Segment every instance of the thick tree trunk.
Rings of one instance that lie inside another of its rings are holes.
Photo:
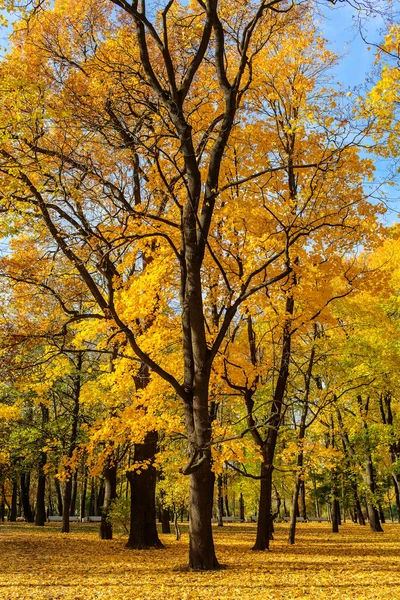
[[[190,539],[189,554],[189,568],[196,570],[214,570],[220,567],[215,554],[211,523],[212,515],[214,485],[215,477],[208,460],[201,467],[190,475],[189,530]]]
[[[100,529],[99,535],[101,539],[111,540],[113,535],[112,524],[110,520],[109,513],[112,501],[117,497],[117,465],[114,465],[109,462],[104,470],[104,477],[105,487],[104,500],[102,510]]]
[[[12,492],[11,507],[9,521],[11,522],[15,522],[17,518],[17,504],[18,486],[17,481],[13,478],[12,485]]]
[[[260,488],[260,494],[256,540],[252,550],[269,550],[269,546],[271,530],[271,507],[272,485],[272,469],[263,462],[261,466],[260,475],[261,475]]]
[[[133,470],[126,473],[131,489],[131,517],[129,538],[126,547],[134,549],[147,549],[153,547],[160,548],[164,546],[159,539],[156,524],[156,505],[155,501],[156,479],[156,469],[152,463],[157,449],[157,432],[149,432],[146,437],[144,444],[135,444],[134,462],[139,464],[145,461],[150,461],[146,469],[140,471],[139,473]]]
[[[34,518],[30,502],[30,472],[26,472],[21,474],[20,480],[21,490],[21,500],[23,508],[24,515],[26,520],[30,523],[34,523]]]
[[[339,511],[338,509],[339,505],[337,499],[333,499],[332,503],[331,504],[331,510],[332,528],[332,532],[334,533],[338,533],[339,531]]]

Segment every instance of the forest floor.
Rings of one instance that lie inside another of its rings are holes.
[[[101,541],[98,537],[98,524],[71,524],[71,534],[61,534],[60,523],[51,523],[40,529],[23,523],[11,524],[0,524],[0,600],[24,599],[41,600],[147,600],[170,599],[189,600],[208,599],[217,600],[250,599],[264,600],[319,599],[346,600],[383,599],[400,600],[400,524],[385,524],[385,534],[372,534],[368,528],[350,524],[343,525],[339,534],[332,534],[328,523],[298,524],[295,546],[287,546],[288,524],[278,524],[270,552],[254,552],[250,549],[255,539],[255,524],[234,524],[215,529],[215,536],[217,556],[226,569],[216,572],[190,572],[179,570],[187,559],[188,538],[187,525],[183,526],[183,536],[178,543],[173,535],[160,535],[166,547],[162,550],[138,551],[125,549],[126,536],[118,535],[111,541]]]

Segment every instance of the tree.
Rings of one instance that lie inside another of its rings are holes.
[[[61,252],[94,299],[82,309],[64,305],[70,321],[96,318],[112,335],[121,333],[140,362],[170,385],[183,402],[190,459],[182,471],[191,477],[189,566],[196,569],[218,569],[211,529],[214,478],[211,461],[212,404],[210,400],[210,378],[215,358],[240,306],[254,295],[292,277],[293,264],[287,261],[287,246],[266,252],[262,230],[254,233],[251,252],[241,271],[227,269],[230,261],[224,245],[227,236],[218,227],[218,214],[226,214],[234,204],[229,190],[236,189],[245,198],[246,184],[286,168],[274,156],[267,138],[259,163],[246,156],[232,177],[235,136],[248,135],[257,116],[245,104],[253,85],[253,73],[283,31],[309,15],[306,3],[297,7],[284,0],[244,3],[199,0],[183,7],[171,0],[152,22],[144,3],[114,2],[121,27],[116,27],[112,4],[68,3],[68,11],[56,3],[54,10],[39,10],[31,19],[28,33],[19,32],[19,43],[3,65],[2,80],[6,97],[1,118],[5,133],[1,143],[1,174],[4,205],[20,227],[33,227],[55,253]],[[181,327],[182,361],[176,373],[170,369],[163,345],[150,348],[145,344],[152,332],[140,325],[151,317],[153,330],[167,313],[173,328]],[[216,281],[224,286],[215,303],[206,296],[205,264],[212,263]],[[132,288],[153,276],[154,280],[140,311],[132,303]],[[156,259],[145,271],[137,270],[138,256],[150,252]],[[219,320],[213,331],[208,325],[209,309],[216,304]],[[163,281],[164,298],[151,293],[155,281]],[[234,236],[245,238],[247,223],[233,228]],[[304,158],[292,170],[305,168]],[[179,309],[170,308],[179,299]],[[231,225],[226,215],[225,230]],[[132,40],[132,24],[137,36]],[[288,243],[297,243],[296,235]]]

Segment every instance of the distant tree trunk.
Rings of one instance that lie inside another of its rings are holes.
[[[339,526],[342,525],[341,513],[340,506],[340,502],[338,498],[335,499],[336,506],[335,510],[336,510],[338,522]]]
[[[171,533],[170,522],[170,512],[168,508],[163,507],[161,513],[161,523],[162,529],[161,529],[163,534],[169,534]]]
[[[77,488],[78,478],[78,473],[76,470],[73,474],[72,483],[72,492],[71,497],[70,512],[70,516],[74,516],[76,511]]]
[[[176,511],[174,509],[174,526],[176,538],[177,541],[179,541],[181,537],[181,534],[178,522],[178,515]]]
[[[399,482],[398,477],[396,474],[392,474],[392,480],[395,492],[395,496],[397,512],[397,519],[400,524],[400,480]]]
[[[105,491],[105,484],[103,479],[101,479],[98,492],[97,499],[97,511],[96,516],[101,516],[102,512],[102,507],[104,503]]]
[[[340,512],[339,508],[339,504],[338,500],[335,498],[332,500],[331,507],[332,530],[333,533],[338,533],[339,531],[339,512]]]
[[[62,516],[63,512],[63,503],[61,489],[60,483],[58,478],[55,478],[55,485],[57,497],[57,504],[58,512],[59,516]]]
[[[17,503],[18,485],[16,479],[12,479],[12,492],[11,507],[9,521],[11,522],[15,522],[17,518]]]
[[[380,522],[383,524],[385,523],[385,518],[382,506],[380,505],[378,506]]]
[[[43,470],[47,460],[47,456],[45,452],[41,452],[38,469],[38,481],[37,488],[36,505],[35,526],[44,526],[46,519],[45,494],[46,480],[46,476]]]
[[[356,521],[357,523],[357,519],[360,525],[366,525],[365,519],[363,514],[360,502],[358,496],[357,491],[356,489],[355,506]]]
[[[36,505],[35,526],[44,526],[46,519],[45,494],[46,482],[46,475],[44,470],[47,460],[47,453],[42,450],[40,454],[38,469],[38,479],[36,501]],[[49,419],[49,409],[41,403],[42,424],[42,428],[44,431]]]
[[[307,518],[306,504],[305,491],[305,483],[303,479],[300,482],[300,515],[305,521]]]
[[[390,392],[380,394],[380,409],[383,423],[390,426],[393,426],[393,416],[391,404],[392,396]],[[392,481],[394,486],[396,502],[398,523],[400,523],[400,475],[393,471],[392,474]],[[396,465],[400,456],[400,441],[398,440],[390,444],[389,448],[392,465]]]
[[[87,488],[87,468],[88,467],[84,466],[83,471],[83,483],[81,495],[80,506],[80,516],[82,522],[85,517],[86,502]]]
[[[224,489],[225,493],[224,495],[225,513],[227,517],[231,517],[229,505],[228,490],[228,479],[227,475],[225,475],[224,480]]]
[[[21,494],[21,499],[24,515],[27,522],[34,523],[34,518],[30,502],[30,474],[31,473],[27,472],[22,473],[20,478]]]
[[[289,530],[288,541],[289,544],[294,544],[295,540],[296,522],[298,507],[299,493],[301,500],[301,516],[306,519],[305,487],[304,480],[304,453],[303,446],[307,425],[308,405],[311,381],[313,367],[314,365],[315,349],[313,345],[311,351],[306,374],[304,375],[305,387],[302,409],[297,437],[298,441],[297,468],[291,515],[291,521]]]
[[[109,513],[112,501],[117,497],[117,465],[112,463],[112,458],[108,460],[103,472],[104,476],[105,487],[104,500],[102,510],[100,529],[100,538],[102,539],[111,540],[113,535],[112,524]]]
[[[134,462],[140,464],[144,462],[148,463],[147,468],[137,473],[135,470],[127,471],[126,475],[130,484],[131,492],[131,517],[129,538],[126,547],[134,549],[147,549],[153,547],[161,548],[163,545],[159,539],[156,524],[156,507],[155,500],[156,478],[156,470],[152,462],[156,453],[158,437],[156,432],[149,432],[146,436],[144,443],[135,445],[134,454]]]
[[[224,509],[223,505],[222,480],[222,475],[218,475],[217,480],[217,514],[218,526],[223,526],[223,515]]]
[[[77,352],[76,363],[76,373],[73,377],[73,399],[74,401],[72,413],[72,421],[68,455],[69,460],[73,457],[76,448],[78,432],[80,403],[81,381],[82,374],[83,352]],[[70,520],[69,522],[73,485],[73,472],[69,465],[66,469],[67,478],[65,484],[63,504],[63,508],[62,533],[69,533],[70,529]]]
[[[96,478],[92,476],[91,481],[90,493],[89,506],[89,516],[96,516],[98,502],[97,504],[97,491]]]
[[[240,493],[239,505],[240,515],[240,521],[243,522],[245,521],[245,507],[244,502],[243,493]]]

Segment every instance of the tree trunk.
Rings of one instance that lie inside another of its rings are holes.
[[[224,492],[225,490],[224,497],[225,513],[227,517],[231,517],[229,505],[228,490],[228,479],[227,475],[225,475],[224,480]]]
[[[222,483],[222,476],[218,474],[217,481],[217,514],[218,526],[223,526],[223,510],[224,512],[223,504]]]
[[[392,474],[392,481],[394,486],[396,503],[397,513],[397,519],[400,524],[400,482],[398,477],[396,474]]]
[[[85,466],[83,470],[83,485],[81,494],[80,507],[80,518],[82,522],[85,517],[86,504],[87,486],[87,467]]]
[[[176,511],[174,511],[174,525],[176,540],[179,541],[181,537],[181,534],[178,522],[178,515]]]
[[[307,518],[306,504],[305,493],[305,483],[303,479],[301,479],[300,484],[300,515],[305,521]]]
[[[252,549],[255,550],[269,550],[269,546],[271,529],[271,506],[272,484],[272,468],[268,466],[263,462],[261,466],[260,474],[261,476],[259,506],[257,528],[256,541]]]
[[[359,524],[365,526],[366,524],[363,512],[362,511],[361,505],[357,493],[357,496],[355,498],[355,511],[357,518]]]
[[[211,522],[212,514],[214,483],[215,478],[214,474],[211,470],[210,462],[206,461],[201,467],[190,475],[189,529],[190,540],[189,551],[189,568],[196,570],[214,570],[220,567],[215,554]]]
[[[46,475],[44,470],[47,460],[47,452],[41,451],[39,460],[38,471],[38,480],[36,501],[36,505],[35,526],[44,526],[46,519],[45,494],[46,482]],[[41,403],[42,423],[42,428],[45,429],[49,419],[49,409]]]
[[[70,516],[74,516],[76,511],[77,488],[77,484],[78,474],[76,470],[73,475],[72,488],[71,500],[70,509]]]
[[[332,500],[331,507],[332,530],[333,533],[339,533],[339,504],[338,500],[335,498]]]
[[[153,547],[160,548],[164,546],[159,539],[156,524],[156,505],[155,501],[156,479],[156,470],[152,462],[156,453],[158,436],[156,432],[149,432],[146,436],[144,444],[135,444],[134,459],[134,463],[140,464],[144,461],[149,461],[147,468],[138,472],[131,470],[126,473],[131,489],[131,517],[129,538],[126,547],[134,549],[147,549]]]
[[[69,522],[71,500],[72,494],[72,485],[73,487],[72,474],[65,483],[63,503],[62,526],[62,533],[69,533],[70,529],[70,520]]]
[[[58,478],[55,478],[55,485],[57,497],[57,503],[59,517],[63,515],[63,503],[61,489],[60,483]]]
[[[15,522],[17,518],[17,502],[18,486],[17,482],[14,478],[12,484],[12,491],[11,508],[9,520],[11,522]]]
[[[113,500],[117,497],[117,465],[111,463],[113,462],[109,460],[104,470],[104,477],[105,487],[104,500],[102,510],[100,529],[99,535],[101,539],[111,540],[113,535],[112,526],[109,515],[109,511]]]
[[[240,515],[240,521],[243,522],[245,521],[245,508],[243,495],[244,494],[240,493],[239,505]]]
[[[297,472],[295,486],[293,496],[290,525],[288,537],[288,542],[291,546],[295,541],[296,523],[297,513],[298,501],[301,483],[300,476]]]
[[[379,514],[377,509],[374,504],[375,482],[374,472],[371,455],[367,453],[366,462],[366,474],[365,478],[369,489],[367,495],[367,508],[370,527],[373,532],[383,532],[383,528],[381,526],[379,518]]]
[[[36,505],[35,526],[44,526],[46,519],[45,494],[46,480],[46,475],[43,470],[46,463],[47,458],[47,454],[45,452],[41,452],[38,470],[38,481],[37,488]]]
[[[161,530],[163,534],[169,534],[171,533],[170,522],[170,516],[169,509],[164,507],[163,507],[161,511],[161,525],[162,529]]]
[[[30,502],[30,472],[26,472],[21,474],[20,480],[21,490],[21,500],[23,508],[24,515],[26,520],[30,523],[34,522],[34,518]]]

